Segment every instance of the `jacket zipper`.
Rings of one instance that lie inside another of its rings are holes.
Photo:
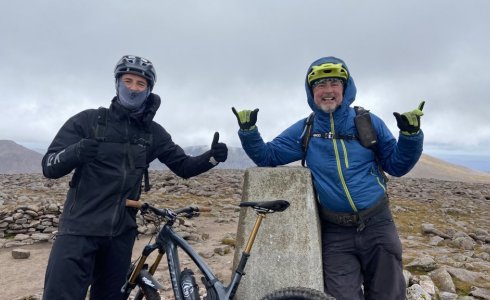
[[[117,202],[114,208],[114,210],[111,225],[111,236],[115,235],[114,234],[114,230],[119,210],[119,207],[121,199],[120,199],[123,193],[123,192],[127,177],[127,170],[126,168],[127,158],[129,151],[129,142],[124,143],[124,158],[122,161],[121,168],[122,166],[123,177],[121,181],[121,186],[119,194],[117,196]],[[125,122],[125,135],[128,139],[129,137],[128,125],[129,119],[128,122]]]
[[[353,211],[356,212],[358,211],[353,201],[349,191],[343,175],[340,157],[337,144],[337,139],[333,138],[335,139],[332,139],[333,143],[338,173],[346,196]],[[333,114],[331,112],[330,115],[331,132],[335,135],[335,130]],[[345,146],[341,140],[342,146],[345,153]]]
[[[80,174],[77,175],[79,179],[76,181],[79,181],[74,184],[76,184],[75,189],[75,194],[73,202],[69,209],[69,214],[71,214],[73,209],[75,205],[78,201],[78,199],[79,189],[81,184],[82,178],[82,172],[84,168],[82,165],[80,168]]]
[[[349,168],[349,166],[348,155],[346,147],[343,139],[340,140],[341,143],[344,155],[344,162],[347,169]]]

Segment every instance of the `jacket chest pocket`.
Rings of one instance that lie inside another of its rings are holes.
[[[138,169],[139,168],[146,168],[147,166],[147,147],[143,145],[131,145],[130,157],[132,157],[133,164],[134,168]]]

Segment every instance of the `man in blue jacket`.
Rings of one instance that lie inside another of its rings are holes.
[[[192,177],[207,171],[227,159],[227,145],[218,142],[219,134],[215,134],[210,150],[198,156],[193,157],[186,155],[182,148],[173,142],[169,133],[153,119],[161,103],[160,97],[152,92],[156,79],[155,69],[150,61],[138,56],[127,55],[122,57],[116,65],[114,72],[116,87],[116,95],[112,100],[109,108],[90,109],[82,111],[69,119],[57,133],[42,161],[43,174],[49,178],[59,178],[74,171],[60,219],[57,237],[52,248],[46,271],[43,300],[83,300],[90,285],[90,300],[107,299],[115,300],[124,298],[120,290],[125,282],[130,263],[132,249],[137,232],[136,209],[126,206],[126,199],[139,200],[142,182],[145,177],[145,188],[149,188],[147,168],[153,160],[158,159],[177,175],[184,178]]]
[[[244,150],[257,165],[271,167],[287,164],[304,158],[311,171],[319,205],[319,210],[322,227],[323,266],[325,290],[338,299],[384,299],[388,300],[405,299],[405,283],[402,271],[402,246],[388,204],[385,178],[382,170],[393,176],[402,176],[411,170],[421,156],[423,139],[420,123],[424,102],[415,110],[402,114],[394,113],[401,132],[397,141],[382,120],[373,114],[369,114],[372,125],[355,125],[356,111],[351,105],[356,98],[356,88],[352,77],[345,63],[336,57],[324,57],[313,62],[307,72],[305,83],[308,104],[314,112],[313,122],[310,134],[306,132],[306,119],[302,119],[291,126],[270,142],[264,144],[256,125],[258,109],[238,111],[232,108],[240,127],[239,134]],[[373,129],[377,137],[375,147],[368,148],[362,145],[364,137],[360,133]],[[307,146],[303,148],[303,137],[305,133],[311,137]]]

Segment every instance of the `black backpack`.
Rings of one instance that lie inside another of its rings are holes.
[[[353,135],[344,135],[334,134],[330,132],[326,133],[312,133],[313,124],[315,113],[313,112],[307,117],[304,128],[302,141],[303,157],[301,163],[303,167],[306,167],[305,159],[311,137],[320,137],[330,139],[359,140],[361,145],[374,151],[375,155],[375,159],[379,169],[385,180],[386,183],[388,180],[383,170],[377,154],[377,134],[372,123],[369,111],[359,106],[354,106],[356,116],[354,120],[359,136]]]

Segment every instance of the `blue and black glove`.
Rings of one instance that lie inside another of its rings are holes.
[[[210,163],[214,164],[215,166],[218,162],[222,162],[226,161],[228,153],[227,145],[224,143],[217,142],[219,141],[219,133],[215,132],[211,146],[211,152]]]
[[[410,135],[417,134],[420,130],[420,117],[424,115],[422,111],[426,101],[422,101],[419,105],[418,108],[406,113],[400,114],[396,112],[393,113],[396,119],[398,128],[399,128],[402,134],[406,135]]]
[[[98,152],[99,142],[93,139],[81,139],[76,145],[75,152],[79,161],[83,163],[87,163],[93,161],[97,155]]]
[[[234,107],[232,107],[232,110],[236,117],[241,130],[252,130],[256,128],[257,115],[259,110],[258,108],[252,111],[250,110],[243,110],[239,112],[238,113]]]

